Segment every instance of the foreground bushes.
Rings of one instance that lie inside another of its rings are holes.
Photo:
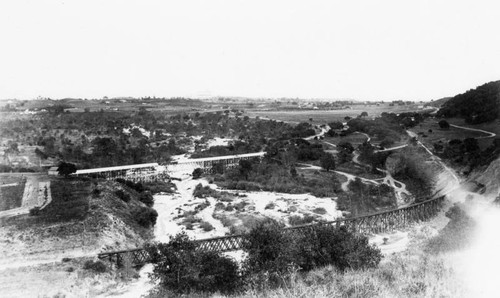
[[[366,237],[351,233],[345,227],[317,226],[311,227],[311,231],[304,233],[283,229],[284,225],[268,219],[256,225],[249,233],[244,236],[244,251],[248,254],[240,270],[235,261],[215,252],[205,252],[196,250],[196,244],[189,239],[186,234],[179,234],[171,238],[169,243],[165,244],[150,245],[145,248],[152,257],[152,263],[156,265],[152,276],[158,281],[161,287],[170,293],[181,294],[191,294],[197,292],[210,293],[219,292],[225,294],[229,294],[249,289],[260,290],[279,287],[285,284],[291,272],[299,271],[305,273],[315,268],[330,265],[334,266],[340,271],[377,267],[382,257],[380,250],[369,245]]]
[[[190,240],[186,234],[182,233],[170,237],[170,241],[166,244],[162,243],[155,245],[148,245],[146,248],[152,258],[152,262],[155,266],[153,273],[153,278],[159,281],[161,287],[175,294],[189,294],[195,292],[220,292],[226,294],[234,293],[241,288],[242,282],[237,263],[233,260],[223,256],[216,252],[204,252],[196,250],[196,244]]]

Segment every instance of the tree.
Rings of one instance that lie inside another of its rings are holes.
[[[449,129],[450,125],[449,124],[446,120],[442,119],[444,120],[441,120],[438,122],[438,126],[439,125],[441,129]]]
[[[320,163],[321,167],[327,171],[332,170],[335,168],[335,159],[332,154],[326,153],[320,158]]]
[[[332,122],[328,124],[331,129],[342,129],[344,126],[342,122],[338,121],[333,121],[335,122]]]
[[[239,163],[239,169],[240,175],[245,177],[245,179],[248,179],[248,174],[251,172],[252,168],[252,163],[248,160],[240,160]]]
[[[70,163],[62,162],[59,166],[57,172],[58,170],[59,175],[66,177],[67,177],[71,174],[76,172],[77,170],[76,166],[74,164]]]
[[[199,179],[203,173],[203,170],[200,168],[196,168],[192,173],[193,180],[194,179]]]
[[[348,142],[340,142],[337,146],[339,149],[345,151],[350,154],[351,153],[355,150],[352,144]]]
[[[360,116],[363,117],[367,117],[368,115],[369,114],[365,111],[363,111]]]

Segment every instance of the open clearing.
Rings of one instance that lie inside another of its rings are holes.
[[[441,140],[443,142],[455,139],[476,138],[482,151],[492,143],[493,138],[487,137],[491,135],[482,132],[460,128],[452,126],[448,129],[441,129],[438,124],[439,119],[428,118],[419,125],[411,129],[412,132],[424,134],[427,136],[418,138],[428,147],[432,149],[433,144]],[[496,122],[496,126],[491,124],[485,125],[474,125],[466,124],[460,119],[445,119],[451,124],[461,126],[468,128],[489,131],[498,135],[500,132],[500,124]],[[432,133],[428,131],[432,129]]]
[[[331,110],[246,110],[245,114],[251,117],[255,117],[258,116],[262,118],[267,118],[280,121],[289,122],[309,122],[312,117],[312,124],[323,124],[335,121],[345,122],[344,117],[348,116],[352,118],[358,116],[363,112],[367,112],[369,117],[378,117],[383,112],[393,113],[410,112],[418,110],[418,109],[415,105],[403,106],[389,106],[389,104],[384,104],[382,105],[354,105],[351,109]]]

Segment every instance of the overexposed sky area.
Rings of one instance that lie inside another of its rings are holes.
[[[489,81],[500,79],[500,1],[442,1],[436,0],[350,1],[239,1],[235,0],[219,1],[106,1],[62,1],[2,1],[0,7],[0,98],[30,99],[38,96],[56,98],[71,97],[94,98],[124,96],[237,96],[258,97],[351,98],[363,100],[428,100],[457,94]]]

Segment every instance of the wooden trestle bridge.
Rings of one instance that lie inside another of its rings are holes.
[[[436,215],[439,211],[445,196],[431,199],[405,207],[397,209],[351,218],[345,218],[319,224],[310,224],[285,228],[284,231],[288,233],[301,233],[312,232],[318,225],[325,225],[338,227],[345,226],[350,230],[354,232],[367,235],[386,232],[406,227],[410,224],[428,220]],[[245,239],[244,235],[240,234],[196,240],[199,250],[224,252],[243,249],[245,245]],[[107,260],[118,265],[122,264],[125,259],[130,261],[134,265],[140,265],[150,262],[150,257],[147,251],[141,248],[134,249],[108,252],[98,254],[98,259]]]
[[[235,155],[193,159],[189,159],[171,163],[165,166],[161,166],[157,163],[139,164],[89,169],[78,170],[71,176],[76,177],[84,177],[101,178],[111,180],[120,178],[137,182],[149,182],[169,179],[169,176],[174,173],[184,171],[192,172],[196,168],[200,168],[205,171],[210,171],[215,164],[221,164],[226,168],[233,168],[239,165],[239,160],[259,159],[263,158],[266,152],[251,153]],[[49,175],[57,175],[57,170],[50,172],[49,170]]]

